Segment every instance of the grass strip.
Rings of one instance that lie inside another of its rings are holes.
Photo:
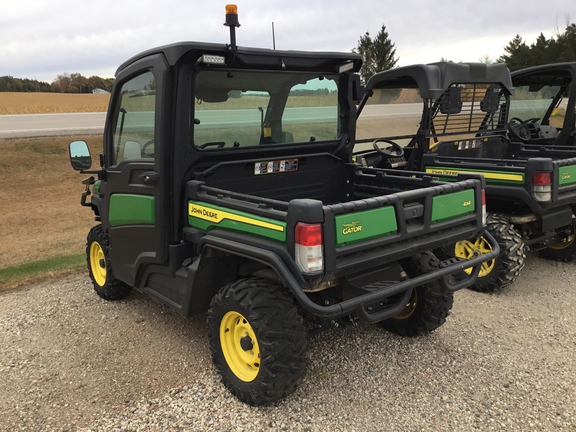
[[[28,280],[29,279],[42,274],[50,272],[55,272],[63,270],[72,270],[79,269],[86,265],[86,254],[75,254],[77,255],[72,255],[60,257],[24,264],[18,266],[8,267],[0,270],[0,285],[7,284],[12,281],[24,278]]]

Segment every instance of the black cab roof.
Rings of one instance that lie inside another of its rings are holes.
[[[509,70],[505,64],[466,63],[438,62],[429,64],[419,64],[401,67],[377,73],[368,80],[366,87],[367,91],[384,88],[418,88],[422,97],[428,99],[438,99],[453,83],[500,83],[512,95],[513,89]]]
[[[162,54],[166,60],[169,66],[175,66],[182,58],[199,58],[203,55],[214,55],[226,57],[226,65],[236,67],[258,67],[258,69],[283,69],[306,70],[333,72],[339,72],[338,68],[346,64],[345,70],[358,71],[362,63],[361,55],[355,53],[278,50],[255,48],[239,47],[235,50],[231,50],[228,44],[222,44],[198,42],[180,42],[166,45],[147,50],[134,56],[119,66],[116,72],[116,77],[124,69],[136,61],[155,54]]]

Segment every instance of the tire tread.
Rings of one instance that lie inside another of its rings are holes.
[[[265,279],[254,278],[239,280],[223,287],[212,299],[207,319],[211,354],[216,368],[228,390],[243,402],[253,406],[268,405],[293,393],[305,377],[307,362],[307,340],[305,331],[292,299],[283,288]],[[219,339],[219,328],[222,315],[231,310],[236,310],[244,315],[256,333],[261,355],[260,369],[257,377],[253,382],[247,383],[238,379],[229,368],[223,355]]]

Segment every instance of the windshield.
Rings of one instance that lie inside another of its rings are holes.
[[[510,118],[517,118],[523,121],[534,119],[533,121],[538,121],[544,119],[547,112],[553,102],[554,97],[560,92],[560,86],[543,85],[543,86],[526,85],[516,87],[515,95],[510,98]],[[565,108],[561,103],[551,114],[549,124],[558,127],[562,127],[565,110]]]
[[[261,145],[288,144],[339,139],[341,126],[339,121],[337,76],[290,72],[267,72],[206,70],[198,73],[195,80],[194,141],[196,147],[209,150],[236,147],[249,147]]]

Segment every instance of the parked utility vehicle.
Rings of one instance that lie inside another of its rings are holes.
[[[430,250],[483,234],[483,179],[476,175],[461,175],[450,183],[437,182],[429,175],[360,167],[351,161],[356,121],[356,102],[362,91],[357,73],[362,59],[354,53],[280,51],[238,47],[235,42],[236,10],[231,6],[226,19],[231,35],[231,44],[185,42],[149,50],[123,63],[117,71],[105,127],[101,168],[91,171],[91,158],[84,142],[70,143],[71,164],[89,175],[81,203],[94,211],[98,223],[87,236],[88,270],[97,294],[106,299],[120,299],[135,288],[186,317],[208,310],[209,341],[214,363],[225,385],[241,400],[253,405],[269,404],[293,392],[306,374],[308,334],[358,321],[379,323],[386,329],[408,336],[426,333],[443,324],[453,304],[452,292],[473,283],[483,262],[497,255],[497,243],[487,234],[493,253],[467,262],[455,259],[439,262]],[[471,265],[476,269],[462,279],[463,269]]]
[[[486,177],[487,209],[489,213],[487,229],[498,241],[502,252],[498,257],[485,263],[476,282],[470,287],[481,292],[492,292],[512,284],[524,265],[525,246],[540,251],[544,256],[557,259],[572,259],[575,254],[573,206],[576,202],[576,153],[573,147],[553,145],[556,128],[548,125],[550,117],[568,88],[573,73],[565,69],[561,75],[557,70],[547,75],[537,68],[518,75],[514,84],[505,65],[438,63],[403,67],[375,74],[367,83],[365,96],[360,105],[355,157],[362,165],[420,171],[444,178],[445,174],[480,173]],[[465,258],[491,250],[483,236],[471,241],[457,242],[454,247],[440,249],[440,253]],[[565,126],[560,136],[567,131],[565,144],[573,143],[574,103],[573,99],[568,105],[567,119],[573,127]],[[542,92],[551,93],[548,100],[542,97]],[[539,126],[534,117],[543,117]],[[529,132],[537,129],[542,136]],[[518,86],[514,99],[514,85]],[[509,118],[511,108],[513,118]]]
[[[512,82],[516,90],[510,101],[510,115],[509,130],[512,141],[521,142],[523,151],[536,153],[553,154],[555,159],[562,157],[566,158],[575,156],[576,118],[576,87],[573,83],[576,79],[576,62],[537,66],[512,72]]]

